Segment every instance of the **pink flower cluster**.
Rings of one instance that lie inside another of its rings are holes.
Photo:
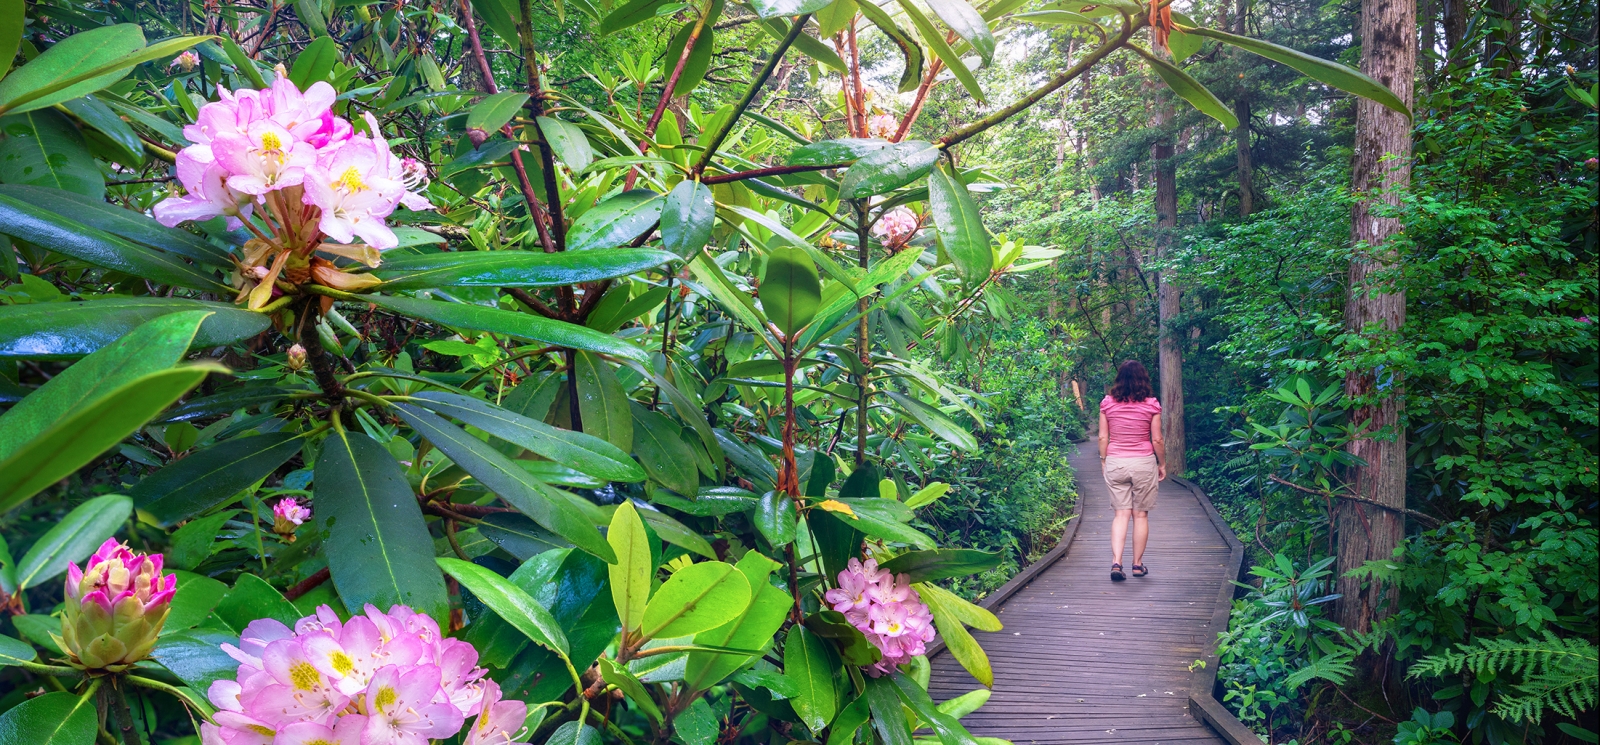
[[[883,659],[866,669],[873,677],[893,673],[898,666],[926,652],[925,643],[933,641],[935,634],[931,613],[916,591],[910,587],[908,575],[897,575],[879,568],[875,560],[869,559],[865,562],[852,558],[838,577],[838,587],[825,593],[824,597],[834,610],[844,614],[883,655]]]
[[[358,236],[377,250],[397,246],[397,238],[384,221],[400,204],[415,210],[432,208],[428,200],[413,190],[422,184],[422,170],[392,154],[372,115],[365,115],[370,135],[355,133],[350,122],[331,113],[337,92],[326,82],[317,82],[304,92],[282,74],[267,90],[218,91],[222,99],[202,106],[194,124],[184,127],[184,136],[192,143],[177,154],[176,174],[187,195],[169,198],[154,206],[154,215],[164,226],[227,215],[230,228],[236,228],[277,191],[290,190],[282,198],[320,210],[319,231],[337,242],[350,243]]]
[[[900,206],[890,210],[882,215],[873,226],[872,231],[886,246],[896,246],[902,244],[912,236],[920,226],[920,221],[912,211],[904,206]]]
[[[870,137],[887,140],[892,139],[898,130],[900,122],[893,114],[881,113],[869,117],[867,124],[868,133]]]
[[[224,644],[223,650],[241,663],[235,680],[219,680],[209,689],[209,699],[218,708],[214,722],[201,725],[203,745],[424,745],[431,739],[453,737],[471,717],[472,721],[463,745],[505,745],[516,742],[528,712],[524,702],[502,701],[500,688],[477,666],[478,654],[469,643],[442,636],[434,620],[398,604],[385,613],[368,604],[364,613],[343,622],[325,605],[315,615],[300,619],[293,630],[273,619],[256,620],[247,626],[238,647]]]

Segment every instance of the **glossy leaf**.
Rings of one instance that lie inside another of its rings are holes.
[[[941,164],[929,174],[929,201],[936,230],[941,243],[963,281],[969,286],[976,286],[988,278],[994,267],[990,236],[983,224],[981,212],[959,176],[951,171],[947,164]]]
[[[5,195],[0,195],[0,232],[40,245],[89,264],[157,282],[211,292],[231,297],[235,292],[209,273],[198,270],[172,255],[152,249]]]
[[[233,264],[228,252],[187,231],[163,226],[143,214],[107,203],[103,200],[60,189],[23,185],[0,185],[0,194],[27,203],[58,215],[70,215],[71,220],[138,243],[216,266],[232,268]]]
[[[362,299],[393,311],[454,327],[498,333],[547,344],[618,356],[644,362],[648,360],[648,354],[635,345],[579,325],[522,313],[466,304],[367,294]]]
[[[610,366],[591,353],[579,352],[576,356],[576,362],[573,374],[577,383],[578,401],[584,432],[607,441],[624,452],[631,452],[634,439],[634,428],[627,395]]]
[[[521,49],[517,29],[520,19],[520,8],[517,0],[472,0],[471,5],[484,19],[491,30],[514,49]]]
[[[222,644],[239,645],[239,634],[202,628],[163,635],[151,653],[151,657],[192,689],[198,691],[208,691],[213,682],[223,679],[232,680],[236,677],[240,663],[221,649]]]
[[[215,618],[239,635],[251,622],[263,618],[276,620],[292,628],[302,614],[279,591],[264,580],[252,574],[244,573],[239,576],[234,585],[221,599],[215,608]]]
[[[1082,14],[1066,10],[1043,10],[1039,11],[1022,13],[1010,16],[1011,19],[1044,25],[1068,25],[1099,26],[1094,20]]]
[[[574,171],[580,171],[589,166],[595,156],[586,135],[577,125],[551,117],[539,117],[536,121],[541,134],[550,145],[559,159]]]
[[[1355,69],[1265,41],[1205,28],[1181,28],[1187,33],[1219,40],[1266,58],[1286,65],[1305,75],[1336,89],[1372,100],[1411,119],[1410,108],[1383,84]]]
[[[308,89],[313,83],[326,80],[338,60],[339,50],[333,39],[322,33],[301,51],[295,60],[289,72],[289,79],[302,91]],[[319,20],[321,16],[319,11],[316,16]]]
[[[142,142],[132,127],[107,105],[94,96],[86,96],[65,101],[58,105],[66,109],[84,125],[100,135],[103,141],[111,146],[111,158],[127,167],[138,167],[144,163],[144,150]]]
[[[805,145],[794,150],[788,155],[785,161],[787,165],[820,165],[852,163],[865,155],[879,151],[892,145],[885,140],[856,138],[845,138],[817,142]]]
[[[903,394],[893,391],[884,392],[905,413],[939,437],[961,449],[971,452],[977,450],[978,444],[973,435],[936,408]]]
[[[656,509],[645,508],[640,510],[640,515],[644,521],[662,540],[685,549],[704,558],[715,559],[716,553],[710,543],[696,531],[689,528],[675,519]]]
[[[789,247],[772,249],[767,258],[766,269],[761,281],[759,295],[765,315],[785,335],[791,337],[813,320],[821,303],[821,286],[816,267],[805,250]]]
[[[986,103],[986,99],[976,78],[965,62],[954,50],[944,38],[944,33],[934,25],[916,5],[908,0],[898,0],[901,8],[912,22],[924,42],[973,98],[981,103]],[[952,2],[961,2],[961,0],[948,0]]]
[[[25,10],[27,6],[23,3],[7,3],[0,7],[0,79],[4,77],[10,70],[19,48],[26,22]]]
[[[919,594],[928,606],[934,618],[937,629],[951,654],[974,678],[987,687],[992,688],[994,684],[994,675],[992,666],[985,652],[953,613],[948,599],[943,593],[926,591],[919,589]],[[940,589],[935,586],[923,585]]]
[[[751,7],[762,19],[793,16],[814,13],[829,5],[834,0],[752,0]]]
[[[601,745],[602,739],[599,732],[595,727],[575,721],[570,721],[562,724],[551,735],[544,745]]]
[[[881,742],[885,745],[912,745],[910,726],[906,718],[897,688],[890,678],[867,678],[865,696],[872,715],[871,723]]]
[[[690,269],[721,308],[735,317],[756,335],[774,355],[781,355],[781,351],[770,337],[766,319],[751,301],[748,295],[739,291],[719,266],[702,252],[700,256],[690,262]]]
[[[453,557],[440,557],[435,560],[439,567],[473,593],[478,600],[495,612],[497,616],[523,633],[532,641],[565,657],[569,652],[568,640],[554,617],[522,589],[489,569]]]
[[[879,565],[885,569],[894,573],[909,575],[910,582],[926,582],[970,575],[987,571],[999,566],[1004,561],[1004,555],[973,549],[935,549],[935,550],[907,552]]]
[[[720,479],[724,471],[725,455],[704,412],[704,406],[698,400],[682,390],[662,376],[651,373],[649,377],[670,404],[680,419],[685,420],[695,431],[712,463],[716,477]]]
[[[20,589],[39,586],[54,579],[67,570],[68,562],[82,562],[90,556],[125,523],[132,511],[132,500],[123,495],[105,495],[85,502],[72,510],[34,543],[30,550],[18,560],[16,568],[16,586]]]
[[[792,48],[820,63],[836,72],[846,72],[848,68],[835,50],[815,37],[803,32],[794,39]],[[769,18],[759,23],[769,36],[780,42],[787,37],[791,27],[789,21],[782,18]]]
[[[398,464],[385,448],[364,434],[336,429],[324,442],[313,471],[317,487],[316,516],[324,529],[337,538],[322,543],[335,588],[346,607],[359,608],[368,603],[385,609],[398,602],[438,619],[447,619],[448,605],[444,584],[433,562],[432,540],[414,494]]]
[[[0,667],[13,666],[25,662],[32,662],[37,656],[32,646],[22,641],[8,636],[0,635]]]
[[[645,480],[646,472],[624,452],[603,439],[582,433],[557,428],[475,398],[447,392],[429,391],[417,394],[419,404],[438,413],[449,416],[558,463],[602,480],[635,482]]]
[[[732,565],[723,562],[707,561],[681,568],[654,593],[644,611],[640,629],[643,638],[672,638],[692,635],[718,627],[743,610],[750,600],[750,586],[744,575]]]
[[[790,627],[783,655],[785,676],[797,685],[799,692],[790,702],[804,724],[815,734],[820,734],[835,715],[837,694],[834,672],[840,665],[825,642],[803,626]]]
[[[683,180],[666,197],[660,220],[660,228],[663,246],[681,257],[688,258],[696,254],[710,242],[716,221],[716,207],[711,189],[696,181]]]
[[[943,745],[979,745],[972,735],[952,716],[938,709],[923,686],[902,672],[895,672],[889,679],[893,681],[902,702],[912,710],[922,722],[927,723],[935,732]]]
[[[66,692],[51,692],[23,701],[0,716],[0,742],[33,745],[93,745],[96,739],[98,718],[93,696],[79,696]]]
[[[525,561],[541,553],[570,546],[568,542],[540,527],[530,519],[520,514],[504,512],[487,515],[478,527],[479,533],[519,560]]]
[[[870,715],[868,700],[864,697],[856,699],[842,709],[830,726],[829,735],[826,741],[826,745],[852,745],[856,740],[856,734],[860,727],[868,722]]]
[[[14,71],[0,82],[0,111],[42,108],[63,100],[80,97],[111,84],[126,74],[126,70],[109,72],[97,78],[84,81],[46,97],[38,97],[59,82],[96,68],[103,64],[137,52],[145,46],[144,34],[137,25],[125,23],[102,27],[67,36],[34,59]],[[24,109],[18,109],[30,95],[35,97],[33,103]]]
[[[4,136],[0,141],[0,182],[65,190],[96,199],[103,198],[105,191],[104,179],[80,132],[66,117],[55,111],[41,111],[0,117],[0,131]]]
[[[649,537],[639,516],[631,501],[624,501],[613,514],[606,537],[618,560],[608,568],[613,601],[624,630],[630,632],[638,630],[642,624],[651,589],[651,579],[655,569]]]
[[[840,194],[842,198],[859,199],[888,192],[911,183],[926,174],[937,162],[942,155],[938,146],[928,142],[914,140],[894,144],[881,150],[865,155],[847,170],[841,183]]]
[[[665,4],[668,0],[631,0],[604,16],[598,25],[599,32],[603,35],[608,35],[655,18],[657,9]]]
[[[645,189],[636,189],[621,193],[597,204],[575,220],[567,235],[567,249],[575,251],[613,248],[627,244],[654,226],[660,219],[665,200],[662,196]]]
[[[143,478],[127,491],[143,516],[166,528],[215,507],[271,474],[301,450],[304,436],[283,431],[228,440],[195,452]]]
[[[83,356],[101,349],[151,320],[181,312],[206,311],[208,315],[190,341],[189,347],[200,349],[228,344],[255,336],[270,327],[270,318],[263,314],[249,312],[227,304],[177,298],[144,297],[136,298],[105,297],[81,302],[45,303],[0,306],[0,356],[36,359],[59,359]]]
[[[871,0],[858,3],[861,14],[888,37],[900,50],[905,63],[897,88],[898,92],[903,93],[913,90],[920,84],[923,75],[924,59],[922,49],[915,40],[895,23],[888,13]]]
[[[795,540],[797,528],[797,513],[794,500],[787,495],[774,491],[769,491],[761,496],[753,518],[754,525],[770,545],[776,548],[784,547]]]
[[[698,36],[673,89],[673,96],[683,96],[690,93],[701,84],[709,70],[715,47],[715,19],[711,19]],[[661,60],[661,74],[663,80],[670,77],[696,24],[694,18],[688,18],[679,28],[670,39]]]
[[[176,591],[161,633],[163,636],[193,628],[207,621],[220,601],[230,589],[227,585],[215,579],[179,569],[174,572],[177,577]],[[206,545],[208,551],[212,546]]]
[[[438,287],[539,287],[564,286],[626,276],[667,263],[675,258],[672,254],[659,250],[642,248],[620,248],[602,252],[574,252],[546,253],[514,250],[483,252],[443,252],[385,259],[383,265],[371,273],[385,281],[384,290],[428,289]]]
[[[553,494],[548,488],[487,443],[469,434],[434,414],[415,406],[400,403],[395,410],[410,426],[485,487],[540,525],[567,540],[575,546],[608,562],[616,557],[594,526],[578,509],[558,494]]]
[[[680,425],[661,413],[650,410],[637,403],[630,403],[634,426],[634,451],[650,477],[678,494],[692,496],[698,491],[699,474],[692,448],[682,437]]]
[[[76,410],[36,437],[22,444],[0,462],[0,515],[33,495],[69,475],[96,458],[155,417],[158,413],[201,382],[209,372],[228,372],[219,366],[208,364],[195,364],[147,374],[115,389],[95,402]]]
[[[1136,51],[1157,73],[1172,91],[1203,113],[1217,120],[1226,128],[1231,130],[1239,127],[1239,122],[1229,106],[1223,102],[1201,84],[1175,65],[1136,47],[1129,47]]]
[[[515,92],[503,92],[486,96],[469,110],[465,126],[470,130],[478,130],[488,133],[498,132],[520,111],[530,98],[527,93]]]
[[[756,551],[748,551],[735,566],[744,574],[752,590],[751,600],[740,615],[727,623],[696,635],[694,640],[697,645],[742,649],[762,649],[773,642],[773,637],[787,618],[792,601],[788,593],[770,584],[766,578],[781,565]],[[691,652],[686,661],[684,681],[691,690],[703,690],[721,681],[747,663],[750,658],[737,655]]]

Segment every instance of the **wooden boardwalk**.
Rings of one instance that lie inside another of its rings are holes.
[[[996,684],[988,704],[962,720],[974,735],[1000,737],[1019,743],[1229,743],[1201,719],[1231,718],[1209,696],[1216,663],[1213,653],[1216,633],[1225,628],[1229,585],[1238,564],[1237,541],[1223,534],[1198,492],[1170,479],[1161,484],[1157,506],[1151,513],[1151,539],[1144,560],[1150,576],[1113,584],[1109,578],[1112,510],[1092,441],[1077,446],[1070,460],[1076,471],[1080,503],[1075,534],[1064,537],[1064,555],[1035,572],[1027,572],[998,594],[996,611],[1005,628],[1000,633],[974,633],[993,663]],[[980,686],[949,654],[934,656],[931,691],[935,700],[943,701]],[[1190,692],[1205,698],[1206,711],[1190,712]],[[1124,555],[1124,567],[1132,567],[1131,537]],[[1189,670],[1192,662],[1207,658],[1207,669]]]

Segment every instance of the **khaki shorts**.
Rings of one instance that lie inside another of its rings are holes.
[[[1104,460],[1103,474],[1110,493],[1112,508],[1118,510],[1150,511],[1155,507],[1159,483],[1158,462],[1154,455],[1139,457],[1109,457]]]

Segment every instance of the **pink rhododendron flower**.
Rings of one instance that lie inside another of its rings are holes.
[[[385,613],[368,604],[364,613],[343,621],[326,605],[290,627],[268,618],[247,625],[238,646],[224,645],[223,650],[241,663],[234,680],[217,680],[207,693],[218,714],[201,729],[202,745],[421,745],[457,734],[470,721],[467,745],[507,745],[520,730],[528,708],[521,702],[500,700],[501,692],[478,665],[478,653],[469,643],[443,637],[433,619],[398,604]]]
[[[210,146],[216,160],[228,173],[227,184],[231,189],[257,196],[279,189],[300,184],[304,178],[306,168],[316,162],[316,149],[308,143],[300,141],[286,128],[270,119],[251,122],[244,133],[226,133],[215,138]]]
[[[867,124],[868,135],[873,138],[886,139],[892,139],[899,127],[899,120],[892,114],[883,113],[869,117]]]
[[[901,206],[884,213],[873,226],[872,231],[885,245],[896,245],[904,243],[919,229],[920,222],[915,214],[908,208]]]
[[[825,592],[824,597],[834,611],[842,613],[884,655],[880,661],[866,669],[874,677],[891,673],[900,665],[926,652],[926,642],[931,642],[935,635],[931,613],[910,584],[908,575],[895,575],[878,567],[874,559],[862,561],[852,558],[838,577],[837,588]]]
[[[161,554],[142,554],[134,552],[114,538],[105,541],[81,570],[75,563],[69,563],[64,589],[65,603],[59,643],[73,665],[84,669],[120,672],[146,657],[156,642],[176,591],[176,574],[162,575],[164,559]]]

